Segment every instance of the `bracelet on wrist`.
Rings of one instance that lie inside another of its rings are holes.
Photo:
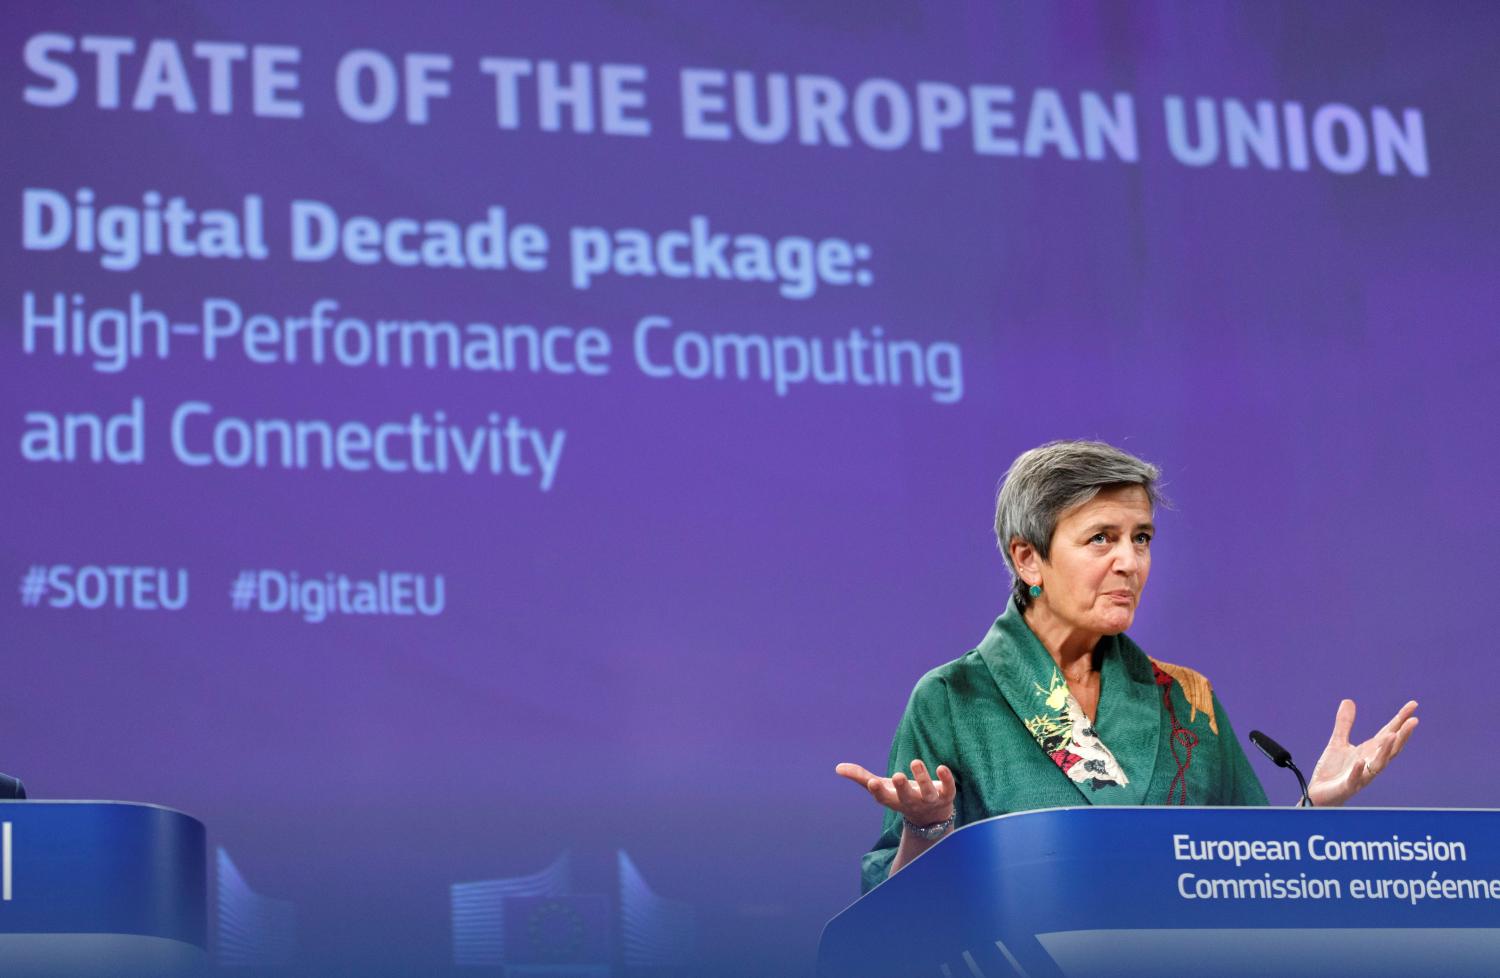
[[[920,825],[911,821],[903,815],[902,818],[905,828],[921,840],[929,842],[935,841],[945,835],[954,827],[956,816],[956,807],[945,820],[927,825]]]

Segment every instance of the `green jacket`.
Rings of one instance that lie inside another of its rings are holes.
[[[920,757],[932,772],[942,763],[953,771],[957,785],[956,824],[961,825],[1010,812],[1091,804],[1267,805],[1267,798],[1215,694],[1201,676],[1184,668],[1155,663],[1126,635],[1103,638],[1095,653],[1102,677],[1094,731],[1129,779],[1123,785],[1073,779],[1043,746],[1047,729],[1056,732],[1059,721],[1051,715],[1047,684],[1060,682],[1053,661],[1012,601],[977,648],[929,672],[917,683],[893,740],[888,770],[910,772],[910,761]],[[887,810],[880,839],[862,861],[863,892],[887,878],[901,835],[901,816]]]

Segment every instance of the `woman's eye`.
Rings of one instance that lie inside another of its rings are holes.
[[[1106,533],[1100,532],[1091,537],[1089,541],[1091,543],[1103,543],[1107,542]]]
[[[1135,539],[1137,544],[1145,546],[1150,544],[1152,538],[1150,534],[1142,532],[1136,535]]]

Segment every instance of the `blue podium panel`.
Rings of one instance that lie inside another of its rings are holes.
[[[819,978],[1062,978],[1118,978],[1191,972],[1227,976],[1304,975],[1500,975],[1500,812],[1484,810],[1089,807],[1017,813],[963,827],[856,902],[827,925],[819,949]]]
[[[0,973],[157,973],[193,967],[205,960],[207,925],[205,827],[194,818],[163,807],[130,803],[0,801]]]

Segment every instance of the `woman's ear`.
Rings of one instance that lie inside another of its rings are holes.
[[[1011,558],[1017,574],[1027,585],[1041,585],[1041,565],[1043,561],[1032,544],[1017,537],[1012,539],[1009,546]]]

